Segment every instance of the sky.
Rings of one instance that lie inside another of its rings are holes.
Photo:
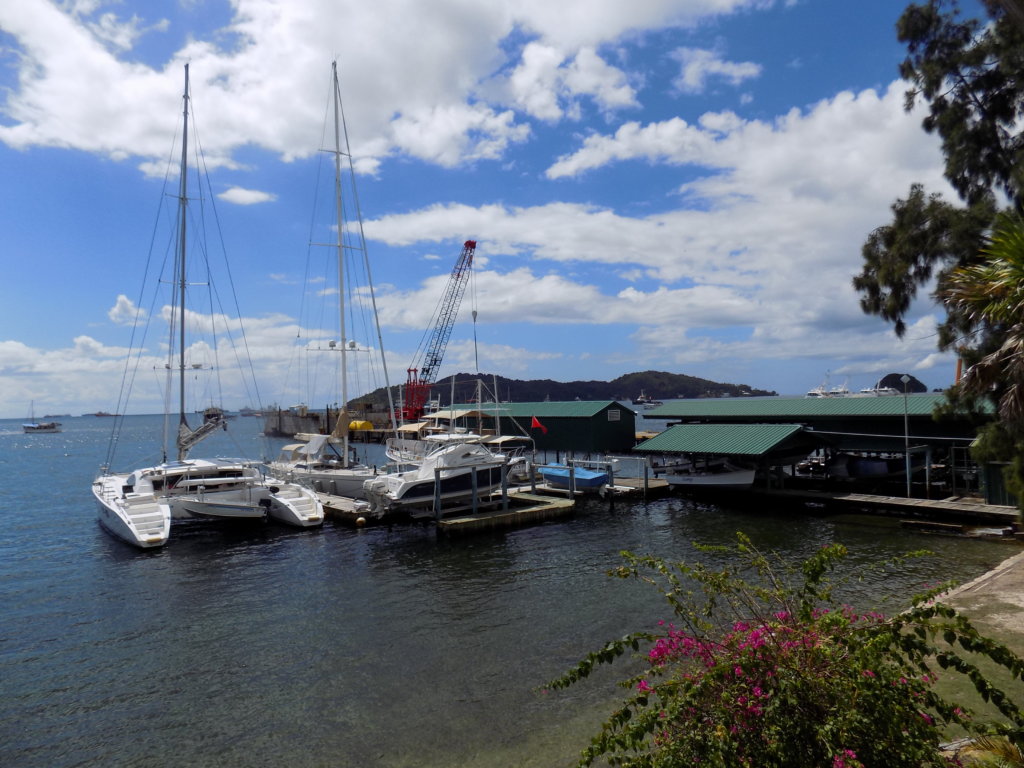
[[[921,129],[922,112],[906,113],[895,23],[906,4],[895,0],[473,0],[109,0],[20,0],[0,6],[0,418],[116,409],[134,336],[127,318],[141,312],[140,294],[175,137],[180,134],[184,64],[189,64],[195,124],[232,280],[224,322],[244,330],[257,388],[229,381],[217,391],[224,407],[338,401],[301,370],[309,345],[339,336],[326,314],[312,314],[313,300],[338,294],[310,281],[311,211],[324,164],[332,60],[336,63],[389,381],[403,383],[466,239],[478,241],[471,277],[437,377],[477,371],[518,379],[607,380],[635,371],[664,371],[798,395],[826,381],[859,390],[891,372],[909,372],[932,389],[952,384],[956,360],[937,351],[935,328],[943,313],[923,291],[901,340],[883,320],[863,313],[850,281],[861,269],[860,248],[872,229],[891,222],[891,205],[916,182],[952,201],[938,140]],[[159,393],[134,394],[128,412],[159,412]],[[150,363],[164,354],[155,329],[142,345]]]

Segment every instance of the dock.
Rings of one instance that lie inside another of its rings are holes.
[[[507,506],[500,498],[479,502],[475,510],[470,504],[446,507],[443,518],[435,521],[439,530],[448,533],[461,533],[522,526],[570,515],[575,507],[575,500],[564,492],[560,495],[550,495],[543,492],[531,493],[526,490],[510,489]],[[433,513],[421,511],[414,515],[402,513],[378,519],[370,516],[368,502],[318,491],[317,495],[324,507],[325,515],[344,523],[358,527],[374,524],[412,521],[434,521]]]
[[[965,522],[1011,525],[1019,520],[1019,512],[1016,507],[987,504],[958,497],[950,497],[943,499],[928,499],[891,496],[881,496],[841,491],[773,489],[755,489],[747,492],[750,496],[767,500],[785,500],[847,509],[864,510],[882,514],[909,515],[913,517],[927,517]]]
[[[447,516],[437,521],[438,531],[448,534],[462,534],[502,528],[519,527],[568,516],[574,511],[575,499],[567,496],[556,496],[515,491],[509,493],[508,509],[500,508],[493,511],[479,510],[474,514],[459,516]]]

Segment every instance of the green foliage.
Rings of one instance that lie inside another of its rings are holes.
[[[861,307],[865,312],[878,315],[894,324],[895,332],[902,337],[906,329],[904,318],[917,294],[918,287],[926,284],[937,274],[941,282],[947,271],[976,257],[983,242],[983,235],[994,214],[994,207],[986,201],[971,208],[960,209],[942,200],[938,193],[927,196],[921,185],[913,185],[906,200],[898,200],[892,207],[894,221],[873,231],[862,248],[863,271],[853,279],[853,285],[861,296]],[[951,338],[956,335],[955,330],[946,337]]]
[[[990,20],[961,19],[957,0],[929,0],[909,5],[897,23],[897,38],[907,46],[908,54],[900,66],[900,75],[913,85],[906,95],[906,107],[909,112],[921,100],[929,106],[922,127],[941,136],[946,166],[945,176],[968,205],[976,204],[999,191],[1020,203],[1022,146],[1018,124],[1024,102],[1024,83],[1019,76],[1024,69],[1024,39],[1020,30],[997,0],[981,0]]]
[[[905,98],[908,112],[924,102],[928,109],[922,128],[941,137],[946,176],[967,207],[958,208],[914,184],[907,198],[894,203],[892,222],[873,231],[863,247],[863,270],[854,280],[864,310],[893,322],[898,335],[905,331],[905,316],[919,288],[938,276],[940,286],[947,270],[978,261],[981,239],[997,213],[996,195],[1005,195],[1017,208],[1022,204],[1024,144],[1019,128],[1024,109],[1024,35],[997,0],[981,0],[989,19],[962,19],[957,0],[929,0],[908,5],[897,24],[897,38],[907,46],[907,56],[899,67],[901,76],[912,85]],[[956,342],[963,329],[954,310],[939,339],[943,350]]]
[[[973,768],[1024,768],[1024,755],[1018,747],[1005,738],[989,737],[981,737],[959,751],[958,757],[964,765]]]
[[[948,317],[939,328],[939,349],[955,349],[967,367],[964,380],[951,399],[954,404],[970,404],[971,400],[992,399],[1004,424],[986,430],[982,452],[990,455],[997,444],[1014,450],[996,457],[1013,465],[1004,474],[1011,490],[1017,494],[1024,485],[1024,278],[1024,227],[1019,214],[1024,208],[1024,137],[1020,129],[1024,115],[1024,6],[1017,0],[980,0],[988,19],[962,18],[957,0],[927,0],[908,5],[897,23],[897,38],[907,46],[907,56],[900,65],[901,76],[910,84],[905,103],[907,111],[926,105],[922,128],[941,137],[946,176],[964,204],[959,208],[913,184],[907,198],[892,205],[893,221],[872,231],[862,249],[862,272],[853,279],[863,310],[892,322],[898,336],[906,331],[906,316],[921,286],[937,284],[936,298],[943,302]],[[1009,200],[1010,210],[999,214],[996,199]]]
[[[938,590],[916,597],[907,611],[890,617],[875,613],[858,614],[834,600],[832,574],[848,553],[841,545],[826,546],[797,567],[759,552],[742,533],[733,547],[704,548],[708,554],[729,555],[730,566],[720,569],[623,553],[626,563],[612,572],[614,576],[646,582],[663,594],[674,616],[658,633],[636,633],[608,643],[549,685],[561,689],[588,677],[595,668],[646,647],[644,670],[621,683],[630,692],[583,753],[579,765],[589,765],[599,758],[630,768],[666,768],[689,765],[818,767],[891,766],[895,768],[949,765],[938,748],[943,728],[955,724],[974,734],[987,730],[963,709],[939,696],[932,687],[939,669],[966,676],[984,701],[991,702],[1007,720],[996,730],[1016,745],[1024,744],[1024,714],[1005,692],[989,681],[971,660],[978,653],[1007,670],[1016,679],[1024,679],[1024,662],[1003,646],[981,635],[963,615],[935,600]]]

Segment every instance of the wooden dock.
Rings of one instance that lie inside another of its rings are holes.
[[[509,492],[509,502],[508,509],[501,508],[491,511],[481,510],[474,514],[459,516],[446,516],[436,522],[438,530],[447,534],[462,534],[502,528],[517,527],[564,517],[572,513],[575,506],[575,500],[570,497],[518,492]]]
[[[317,493],[326,515],[338,521],[358,527],[375,524],[414,521],[435,521],[438,529],[446,533],[460,533],[525,525],[566,516],[573,511],[575,500],[566,493],[562,495],[551,495],[541,492],[535,494],[512,488],[508,496],[508,504],[504,505],[499,498],[480,502],[474,512],[470,504],[446,508],[444,517],[436,521],[432,513],[421,511],[414,515],[404,514],[389,515],[382,519],[371,517],[368,502],[326,493]]]
[[[751,489],[748,494],[757,498],[780,500],[784,499],[832,507],[866,510],[878,513],[908,515],[966,522],[1010,525],[1018,521],[1019,513],[1016,507],[986,504],[955,497],[943,499],[927,499],[872,495],[839,491],[770,489]]]

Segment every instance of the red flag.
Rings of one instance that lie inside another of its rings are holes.
[[[543,434],[546,434],[548,430],[534,415],[531,421],[531,429],[539,428]]]

